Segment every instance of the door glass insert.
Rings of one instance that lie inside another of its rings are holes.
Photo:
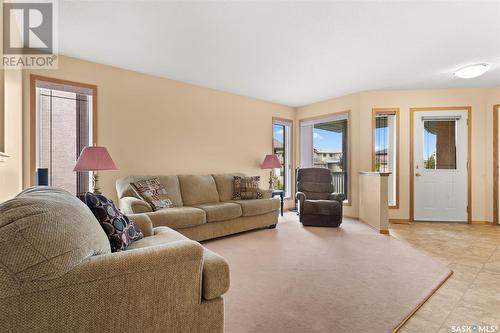
[[[425,169],[456,169],[456,120],[424,120],[424,138],[423,151],[424,165]]]

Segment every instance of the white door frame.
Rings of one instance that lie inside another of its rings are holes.
[[[471,106],[456,106],[454,107],[422,107],[410,108],[410,162],[409,166],[410,186],[409,200],[410,214],[410,222],[414,222],[414,148],[414,113],[420,111],[444,111],[463,110],[467,111],[468,116],[467,137],[468,146],[467,147],[467,208],[467,223],[471,223],[472,219],[471,184],[471,174],[472,170],[471,157],[471,146],[472,110]]]

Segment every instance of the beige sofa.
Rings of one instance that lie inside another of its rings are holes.
[[[141,229],[146,237],[130,245],[127,251],[111,253],[108,238],[89,209],[78,199],[69,193],[59,189],[43,187],[27,189],[11,200],[0,204],[0,332],[222,332],[224,323],[224,308],[222,295],[229,289],[229,269],[225,260],[221,257],[175,231],[165,227],[154,228],[148,216],[144,214],[130,216]]]
[[[234,176],[245,176],[239,173],[227,174],[199,175],[160,176],[129,176],[117,180],[116,187],[122,211],[127,214],[138,213],[145,213],[151,220],[154,226],[166,226],[174,229],[191,239],[199,241],[210,239],[249,230],[266,227],[274,227],[278,222],[279,199],[271,197],[271,190],[262,190],[264,194],[264,199],[244,200],[232,201]],[[176,207],[159,210],[153,212],[150,206],[137,195],[130,185],[133,182],[153,177],[158,177],[160,181],[166,188],[169,196]]]

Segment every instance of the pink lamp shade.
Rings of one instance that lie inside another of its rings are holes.
[[[102,146],[86,146],[82,151],[78,159],[74,168],[74,171],[80,171],[78,172],[88,171],[111,170],[116,170],[117,168],[106,148]]]
[[[272,169],[281,168],[281,164],[277,156],[273,154],[268,154],[270,155],[266,155],[265,159],[261,166],[261,169]]]

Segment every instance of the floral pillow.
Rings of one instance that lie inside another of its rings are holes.
[[[86,192],[85,199],[87,205],[101,225],[109,239],[112,252],[125,251],[130,244],[144,237],[138,226],[133,223],[130,219],[119,211],[111,200],[102,195]]]
[[[154,211],[165,208],[169,208],[173,207],[173,203],[168,197],[166,189],[157,177],[151,179],[143,180],[132,183],[131,185],[134,190],[137,194],[139,196],[150,205],[153,210]]]
[[[234,176],[233,183],[233,195],[232,199],[235,200],[261,199],[263,198],[263,193],[259,188],[260,176],[244,177]]]

